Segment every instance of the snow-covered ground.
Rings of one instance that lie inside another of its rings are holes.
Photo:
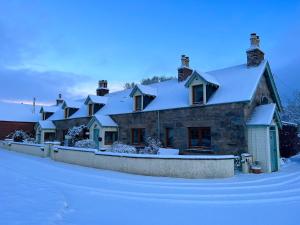
[[[293,159],[283,167],[282,171],[277,173],[256,175],[241,175],[228,179],[204,180],[194,180],[140,176],[87,168],[51,161],[50,159],[40,158],[4,150],[0,150],[0,224],[7,225],[15,224],[34,225],[58,225],[62,224],[75,225],[113,224],[144,225],[177,225],[201,224],[258,225],[295,225],[300,224],[299,216],[300,204],[300,157]]]

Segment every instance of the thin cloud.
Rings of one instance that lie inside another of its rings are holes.
[[[39,104],[50,104],[54,102],[60,92],[65,98],[77,99],[75,98],[83,98],[90,94],[95,94],[98,83],[98,81],[82,75],[57,71],[50,71],[42,72],[25,69],[14,70],[12,69],[0,69],[0,101],[31,103],[34,96]],[[118,82],[114,82],[110,83],[108,80],[110,91],[122,90],[123,84]]]

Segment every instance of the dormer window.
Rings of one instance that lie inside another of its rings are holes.
[[[88,115],[91,116],[93,115],[93,104],[88,104]]]
[[[192,75],[190,77],[185,84],[185,88],[186,87],[190,89],[189,94],[190,101],[190,105],[197,105],[206,104],[217,89],[218,89],[219,85],[215,78],[209,74],[205,73],[201,73],[201,74],[196,71],[194,71]]]
[[[102,96],[97,96],[89,95],[85,101],[85,103],[84,103],[87,107],[88,112],[88,116],[92,116],[96,114],[107,102],[107,99],[109,98]]]
[[[42,114],[43,120],[47,120],[48,118],[54,114],[55,113],[49,112],[45,112]]]
[[[135,97],[135,111],[141,111],[142,109],[142,96],[140,95],[136,96]]]
[[[103,104],[94,104],[90,103],[89,105],[88,103],[88,115],[91,116],[95,115],[95,113],[97,113],[103,106]]]
[[[72,116],[78,109],[76,108],[66,108],[64,109],[64,113],[65,119],[66,119]]]
[[[42,120],[46,120],[54,114],[58,109],[58,107],[56,106],[45,106],[41,107],[40,113],[41,117]]]
[[[130,97],[133,97],[133,110],[136,111],[141,111],[144,109],[155,99],[156,95],[156,89],[153,88],[146,85],[136,85],[133,89],[131,93],[130,92]]]
[[[193,104],[203,104],[204,102],[204,93],[203,84],[199,84],[201,85],[196,85],[192,86],[192,98]]]

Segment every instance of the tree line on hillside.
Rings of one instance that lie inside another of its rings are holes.
[[[145,78],[140,81],[140,84],[145,85],[154,84],[152,83],[157,83],[173,79],[176,77],[159,76],[154,76],[150,78]],[[124,84],[124,89],[129,89],[134,87],[137,83],[133,82],[129,82]]]

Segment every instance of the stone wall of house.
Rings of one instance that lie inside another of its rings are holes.
[[[56,127],[56,139],[61,142],[63,142],[64,138],[64,136],[69,128],[71,128],[75,126],[86,125],[87,125],[91,118],[89,117],[81,117],[83,118],[79,118],[69,119],[53,121]]]
[[[247,147],[244,112],[245,103],[233,103],[231,104],[224,104],[208,106],[200,106],[187,108],[168,110],[163,110],[159,112],[155,111],[151,112],[140,112],[129,114],[116,115],[110,116],[119,124],[119,139],[124,143],[130,144],[131,140],[131,128],[145,128],[146,136],[157,137],[158,132],[161,140],[165,140],[165,128],[174,128],[174,147],[178,148],[182,151],[188,149],[188,127],[211,127],[211,137],[213,154],[239,154],[246,151]]]
[[[245,108],[245,117],[248,118],[252,115],[251,114],[256,106],[262,104],[262,97],[267,97],[269,103],[274,102],[275,102],[275,98],[274,97],[271,93],[269,86],[267,82],[266,75],[262,76],[253,98],[253,99],[250,104],[248,104]]]

